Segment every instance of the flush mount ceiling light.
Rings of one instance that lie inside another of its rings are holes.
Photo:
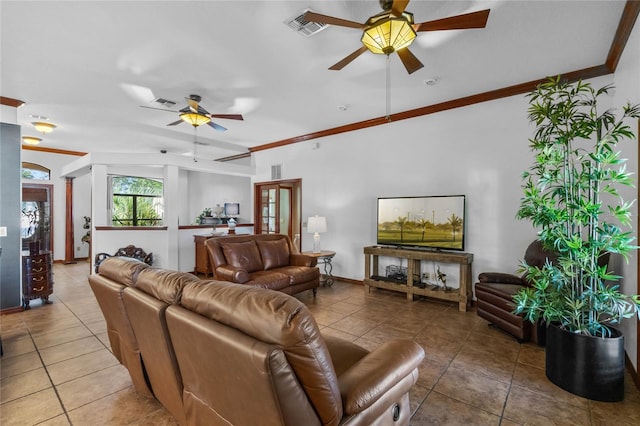
[[[41,138],[30,136],[23,136],[22,139],[25,144],[32,145],[38,145],[42,140]]]
[[[209,123],[211,120],[209,117],[202,114],[191,112],[186,112],[179,115],[180,119],[190,124],[195,127],[205,124]]]
[[[37,122],[32,122],[32,124],[36,129],[37,130],[42,133],[45,134],[51,133],[57,126],[52,123],[39,121]]]

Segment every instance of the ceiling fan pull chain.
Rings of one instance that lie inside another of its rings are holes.
[[[391,122],[390,111],[391,108],[390,89],[391,80],[390,75],[390,57],[391,56],[387,55],[386,68],[386,117],[387,122]]]
[[[196,128],[194,125],[194,130],[193,149],[193,161],[195,162],[199,161],[197,159],[197,147],[196,132]]]

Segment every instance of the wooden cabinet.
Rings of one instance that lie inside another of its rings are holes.
[[[203,274],[207,277],[213,273],[207,250],[205,244],[206,239],[217,237],[214,235],[194,235],[195,247],[195,265],[194,272],[197,274]]]
[[[53,293],[53,281],[52,260],[51,253],[46,252],[35,255],[22,256],[22,282],[23,304],[23,309],[30,309],[30,300],[41,298],[44,303],[52,303],[48,300],[49,295]]]
[[[364,283],[366,292],[370,292],[370,287],[382,288],[406,293],[409,300],[413,300],[415,295],[419,295],[459,303],[459,311],[465,311],[470,306],[472,295],[471,283],[473,254],[465,253],[434,251],[415,249],[408,249],[374,246],[364,248],[365,258],[365,274]],[[439,289],[432,289],[427,286],[423,287],[414,282],[414,277],[420,277],[421,268],[420,261],[431,261],[445,263],[459,263],[459,288],[446,291]],[[383,279],[379,271],[379,256],[407,259],[407,281],[401,283]]]

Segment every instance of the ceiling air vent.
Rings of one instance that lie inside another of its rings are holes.
[[[286,25],[298,33],[307,37],[315,34],[322,30],[328,26],[328,24],[318,23],[306,21],[303,16],[311,9],[307,9],[299,15],[286,20],[284,22]]]
[[[163,98],[157,98],[152,101],[155,103],[157,103],[162,105],[166,107],[171,107],[175,105],[177,103]]]

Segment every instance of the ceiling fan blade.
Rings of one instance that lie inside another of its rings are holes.
[[[487,22],[490,11],[491,10],[487,9],[481,11],[464,14],[442,19],[425,22],[413,25],[416,31],[428,31],[451,30],[461,29],[484,28]]]
[[[357,50],[352,53],[340,61],[329,68],[331,70],[340,70],[350,63],[367,50],[367,48],[363,45]]]
[[[397,53],[406,69],[409,74],[411,74],[424,66],[412,52],[408,48],[404,48],[397,51]]]
[[[210,117],[220,118],[236,120],[243,120],[243,116],[239,114],[209,114]]]
[[[149,109],[158,110],[162,111],[175,113],[180,111],[166,109],[164,108],[160,108],[152,107],[148,106],[140,105],[140,107]]]
[[[212,121],[209,121],[207,124],[216,130],[221,131],[225,131],[228,130],[224,127],[217,124]]]
[[[167,126],[174,126],[179,124],[183,122],[183,120],[181,119],[179,120],[178,120],[174,122],[167,124]]]
[[[365,27],[363,24],[343,19],[320,14],[308,10],[305,14],[303,19],[307,21],[312,22],[328,24],[333,25],[353,28],[360,29],[364,29]]]
[[[394,0],[393,2],[391,11],[392,15],[398,17],[402,15],[402,14],[405,10],[410,0]]]

